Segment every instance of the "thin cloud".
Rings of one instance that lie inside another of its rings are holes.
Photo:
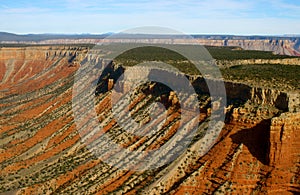
[[[29,14],[29,13],[31,14],[42,13],[50,11],[50,9],[34,7],[18,8],[7,8],[7,7],[3,9],[2,10],[1,12],[8,14]]]
[[[109,0],[91,0],[87,1],[81,0],[74,0],[32,1],[28,0],[21,3],[7,2],[0,7],[0,31],[27,32],[51,32],[80,33],[84,32],[91,33],[118,31],[128,28],[143,26],[165,26],[189,33],[214,33],[245,34],[257,32],[257,34],[282,34],[300,32],[297,22],[299,23],[300,3],[296,3],[279,0],[272,1],[260,0],[249,1],[243,0],[167,0],[163,1],[159,0],[142,0],[138,1],[128,0],[121,1]],[[6,14],[10,14],[8,18]]]
[[[274,10],[275,9],[282,15],[280,16],[287,17],[293,17],[300,18],[300,2],[298,1],[291,3],[293,2],[289,2],[280,0],[275,0],[270,2]]]

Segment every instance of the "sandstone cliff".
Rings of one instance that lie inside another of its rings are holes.
[[[246,84],[231,82],[225,82],[229,105],[224,109],[227,113],[225,124],[216,142],[206,155],[200,155],[198,146],[203,142],[201,133],[206,129],[211,110],[211,100],[207,94],[208,90],[202,77],[187,76],[199,95],[200,104],[199,130],[188,150],[182,152],[178,158],[161,168],[145,171],[123,170],[105,163],[105,159],[111,156],[111,148],[105,148],[105,143],[98,142],[105,133],[110,136],[111,142],[119,144],[132,151],[149,151],[162,147],[175,135],[180,119],[180,112],[177,95],[156,84],[144,85],[134,91],[137,95],[132,98],[130,106],[131,115],[142,125],[151,122],[148,106],[157,100],[167,107],[167,118],[164,124],[160,121],[155,125],[161,128],[157,132],[148,136],[135,136],[120,128],[111,111],[111,88],[115,85],[116,77],[124,70],[111,64],[108,74],[100,78],[106,87],[96,95],[88,96],[97,115],[97,120],[104,130],[99,132],[88,131],[94,125],[83,113],[83,126],[77,127],[74,117],[74,107],[79,105],[72,105],[72,91],[74,83],[74,75],[80,66],[79,62],[88,63],[91,58],[85,58],[86,48],[70,48],[52,47],[34,47],[7,49],[3,47],[0,51],[0,94],[0,141],[0,192],[24,194],[105,194],[109,193],[124,194],[232,194],[259,194],[263,193],[276,194],[295,194],[300,193],[299,125],[300,121],[299,108],[299,93],[250,86]],[[96,157],[91,151],[103,149],[104,155],[100,158]],[[130,159],[120,155],[121,161],[130,165]],[[167,156],[176,154],[170,146]],[[191,97],[184,97],[188,106],[196,107],[188,104]],[[119,88],[126,90],[126,82]],[[108,62],[99,60],[103,65]],[[209,82],[220,82],[215,79]],[[83,111],[88,106],[82,106]],[[90,74],[83,74],[87,78]],[[101,84],[97,78],[95,82]]]
[[[240,65],[244,65],[267,64],[273,64],[290,65],[300,65],[300,58],[291,58],[287,59],[257,59],[239,60],[216,60],[216,64],[221,67],[230,67]]]
[[[282,54],[296,56],[300,56],[300,51],[299,44],[300,40],[296,37],[275,37],[239,36],[214,36],[196,36],[192,39],[188,39],[180,37],[172,37],[167,38],[165,37],[144,39],[142,36],[135,40],[136,42],[153,43],[162,43],[183,44],[198,43],[202,45],[215,46],[231,46],[240,47],[246,50],[250,50],[271,51],[277,54]],[[114,42],[119,41],[119,39],[113,39],[113,37],[107,39],[82,37],[80,36],[74,40],[71,35],[69,39],[67,36],[64,38],[52,38],[50,37],[44,40],[37,39],[39,41],[29,40],[25,41],[19,40],[20,41],[4,40],[0,41],[2,43],[14,43],[37,44],[71,44],[78,43],[76,44],[87,43]],[[132,42],[133,38],[127,40],[125,36],[122,41],[125,42]]]
[[[298,46],[299,44],[299,39],[292,40],[276,38],[272,39],[253,40],[237,39],[228,39],[224,40],[216,39],[206,39],[196,38],[191,40],[181,39],[139,39],[138,42],[151,43],[161,43],[184,44],[191,44],[197,43],[202,45],[215,46],[233,46],[240,47],[246,50],[272,51],[277,54],[297,56],[300,56],[300,51]],[[77,40],[53,40],[43,41],[39,43],[45,44],[62,43],[92,43],[103,42],[103,40],[87,39]],[[119,41],[119,40],[109,39],[104,42],[110,42]],[[132,42],[132,39],[127,39],[129,40],[124,39],[123,42]]]

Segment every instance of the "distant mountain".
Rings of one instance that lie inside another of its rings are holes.
[[[0,32],[0,42],[36,42],[49,40],[66,39],[102,39],[115,33],[95,34],[40,34],[28,34],[22,35],[5,32]],[[300,35],[293,35],[287,36],[289,35],[275,36],[250,36],[228,35],[199,35],[195,34],[191,37],[198,39],[203,39],[226,40],[260,40],[271,39],[290,40],[299,39]],[[134,36],[136,38],[185,38],[190,36],[188,35],[160,35],[138,34],[130,35],[126,34],[118,34],[117,37],[120,38],[126,38]]]
[[[189,35],[172,35],[130,34],[123,33],[119,34],[110,33],[94,35],[95,34],[31,34],[21,35],[4,32],[0,32],[0,44],[45,44],[87,44],[85,43],[94,44],[109,36],[114,34],[113,39],[129,39],[140,42],[144,40],[147,43],[161,43],[168,42],[172,39],[172,43],[185,44],[193,44],[196,42],[203,45],[212,46],[228,46],[239,47],[248,50],[252,50],[271,51],[277,54],[280,54],[296,56],[300,56],[300,36],[293,35],[289,36],[288,35],[276,36],[256,36],[258,35],[251,36],[229,35],[190,35],[196,40],[191,40]]]
[[[21,35],[10,33],[4,32],[0,32],[0,41],[5,41],[10,42],[8,41],[24,42],[28,41],[31,42],[35,42],[48,40],[63,39],[102,39],[110,35],[111,33],[95,35],[87,34],[31,34]]]

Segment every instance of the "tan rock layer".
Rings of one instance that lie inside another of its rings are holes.
[[[122,39],[121,42],[128,42],[151,43],[159,43],[182,44],[193,44],[197,43],[202,45],[215,46],[233,46],[240,47],[246,50],[272,51],[277,54],[282,54],[296,56],[300,56],[300,52],[297,46],[299,44],[299,40],[295,39],[296,40],[290,40],[277,38],[271,39],[254,40],[240,39],[237,38],[233,39],[228,39],[224,40],[220,39],[205,39],[201,38],[187,39],[166,39],[160,38],[162,39]],[[78,43],[76,44],[89,43],[97,43],[116,42],[120,42],[120,39],[108,38],[110,39],[75,39],[77,40],[71,39],[64,39],[48,40],[37,42],[14,42],[15,43],[20,43],[41,44],[71,44]],[[3,43],[7,43],[7,42],[3,42]]]
[[[101,194],[105,193],[128,194],[182,194],[186,193],[195,194],[283,194],[300,193],[300,153],[299,136],[300,116],[296,109],[299,104],[298,94],[292,94],[275,90],[256,88],[238,83],[226,82],[227,96],[233,100],[237,98],[242,99],[244,104],[232,110],[233,105],[227,110],[231,115],[225,125],[214,147],[204,156],[199,156],[192,146],[171,164],[156,170],[140,172],[121,170],[106,164],[100,159],[96,158],[81,141],[72,111],[72,86],[74,79],[73,74],[78,69],[78,65],[70,66],[68,56],[69,52],[73,55],[76,50],[61,48],[50,51],[48,47],[44,50],[25,48],[27,49],[16,49],[0,50],[1,75],[8,75],[2,81],[0,88],[3,92],[0,101],[1,110],[0,121],[0,159],[1,163],[0,178],[0,193],[18,191],[19,194]],[[95,150],[98,146],[97,139],[104,133],[108,133],[116,143],[121,143],[125,147],[149,150],[165,143],[176,131],[178,111],[172,107],[168,110],[169,118],[164,126],[165,130],[160,132],[151,139],[144,137],[131,137],[119,129],[110,113],[110,92],[107,91],[92,99],[98,112],[99,123],[103,124],[104,130],[92,136],[88,132],[84,132],[88,143],[93,143]],[[142,107],[149,103],[151,98],[149,94],[137,96],[130,108],[136,113],[140,112]],[[207,97],[202,106],[200,121],[204,128],[210,102]],[[196,89],[202,92],[208,92],[204,81],[200,78],[190,79]],[[176,97],[173,92],[163,98],[172,105],[177,103]],[[15,58],[19,59],[12,70],[2,65]],[[13,77],[19,69],[25,70],[17,77]],[[113,80],[107,80],[109,90],[113,85]],[[32,71],[34,66],[40,66],[43,68]],[[109,149],[103,158],[109,158]],[[85,125],[89,127],[90,123],[87,118]],[[130,163],[130,159],[124,158],[124,162]],[[154,90],[155,86],[150,86],[149,91]],[[23,77],[32,79],[25,82]],[[35,63],[35,58],[39,58],[39,63]],[[76,60],[81,60],[76,53]],[[286,113],[279,115],[279,110]]]

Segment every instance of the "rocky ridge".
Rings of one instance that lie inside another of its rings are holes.
[[[233,66],[244,65],[252,65],[259,64],[257,65],[266,64],[272,64],[290,65],[300,65],[300,58],[290,58],[288,59],[256,59],[238,60],[216,60],[215,63],[219,66],[223,68],[224,67],[228,68]]]
[[[163,37],[155,38],[155,37],[147,39],[140,36],[135,42],[152,43],[158,43],[185,44],[193,44],[198,43],[202,45],[213,46],[229,46],[240,47],[246,50],[250,50],[271,51],[277,54],[297,56],[300,56],[299,45],[299,37],[270,37],[248,36],[225,36],[227,35],[219,36],[198,36],[196,35],[189,39],[178,37]],[[71,36],[65,36],[65,38],[60,38],[55,36],[42,39],[39,38],[38,40],[28,38],[24,40],[15,41],[3,39],[2,41],[0,38],[0,43],[5,44],[23,44],[21,43],[28,44],[75,44],[92,43],[119,42],[119,38],[109,37],[103,36],[92,38],[81,36],[75,38]],[[126,39],[126,37],[123,37],[123,42],[132,42],[133,38]]]
[[[215,145],[206,155],[202,156],[197,152],[197,146],[201,141],[201,135],[191,146],[169,165],[156,170],[140,172],[117,169],[96,158],[80,140],[84,138],[91,144],[101,137],[101,132],[91,137],[88,133],[81,137],[74,122],[71,99],[74,76],[87,52],[87,48],[46,47],[10,48],[1,48],[0,53],[1,80],[0,87],[1,94],[0,141],[0,160],[2,168],[0,174],[0,192],[17,191],[18,194],[84,193],[93,194],[114,193],[137,194],[161,194],[165,193],[180,194],[185,193],[200,194],[207,193],[256,194],[263,193],[276,194],[280,193],[291,194],[300,192],[299,141],[299,93],[260,88],[233,82],[225,82],[229,107],[223,109],[227,112],[225,125]],[[178,121],[178,101],[173,91],[166,91],[160,98],[152,94],[161,88],[157,85],[140,87],[131,105],[133,113],[142,124],[148,123],[147,105],[158,100],[168,106],[168,116],[166,124],[158,133],[146,138],[135,137],[121,130],[111,116],[110,105],[110,97],[114,79],[106,76],[102,82],[107,86],[107,90],[100,92],[95,100],[95,108],[98,114],[99,123],[104,126],[105,133],[109,133],[115,142],[132,149],[151,150],[162,145],[174,135]],[[205,129],[210,114],[211,104],[205,81],[200,77],[191,77],[191,82],[199,94],[201,115],[199,120],[201,128]],[[87,130],[91,122],[86,121]],[[118,69],[112,65],[112,72]],[[125,162],[130,163],[126,158]]]

